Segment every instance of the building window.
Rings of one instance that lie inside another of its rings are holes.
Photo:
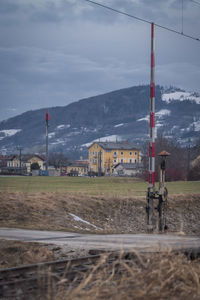
[[[125,153],[121,152],[121,156],[122,155]]]
[[[132,159],[130,159],[129,162],[132,163]]]
[[[132,152],[130,152],[130,155],[132,155]]]
[[[135,155],[137,155],[137,152],[135,152]]]
[[[114,152],[114,155],[117,155],[117,152]]]
[[[116,163],[116,160],[114,158],[113,162]]]
[[[135,163],[137,163],[137,160],[135,158]]]
[[[123,159],[121,159],[121,163],[123,163]]]

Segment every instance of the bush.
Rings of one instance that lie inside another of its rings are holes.
[[[32,163],[31,166],[31,170],[39,170],[40,168],[39,164],[36,162],[34,163]]]

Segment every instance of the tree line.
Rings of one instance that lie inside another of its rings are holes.
[[[167,157],[166,166],[166,181],[187,180],[200,180],[200,138],[195,145],[189,145],[186,147],[181,147],[179,143],[175,140],[167,139],[161,134],[159,134],[156,140],[155,146],[156,156],[155,171],[156,169],[156,180],[158,180],[159,172],[158,173],[159,166],[161,159],[158,155],[161,151],[165,150],[171,154]],[[143,156],[143,177],[146,181],[148,177],[148,167],[149,155],[148,151],[149,147],[148,146],[148,142],[145,142],[142,148]]]

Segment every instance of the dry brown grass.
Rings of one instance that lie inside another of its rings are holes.
[[[111,233],[141,233],[146,231],[146,221],[145,208],[146,202],[145,197],[137,196],[132,197],[110,196],[87,196],[84,194],[74,195],[70,195],[63,193],[41,193],[25,194],[21,192],[0,192],[0,227],[12,227],[49,230],[62,230],[74,232]],[[169,232],[176,232],[183,231],[187,234],[191,234],[200,235],[200,195],[193,195],[189,196],[183,195],[178,196],[170,196],[167,214],[167,223],[169,227]],[[72,213],[100,228],[96,230],[93,226],[74,220],[70,213]]]
[[[79,232],[98,232],[95,228],[84,223],[76,221],[68,213],[72,213],[93,224],[102,229],[100,232],[107,232],[118,231],[118,227],[122,226],[123,220],[123,215],[134,207],[142,212],[144,209],[144,198],[140,197],[130,198],[108,197],[88,196],[80,194],[78,196],[59,193],[48,193],[26,194],[18,192],[14,193],[6,193],[0,192],[0,199],[1,204],[0,209],[0,226],[36,229],[69,230]],[[135,216],[135,221],[137,220],[137,216]],[[124,213],[119,213],[124,210]],[[139,224],[139,219],[137,223]]]
[[[105,299],[122,300],[129,300],[170,299],[175,300],[182,299],[200,299],[200,264],[199,260],[191,261],[186,258],[183,254],[176,255],[172,253],[165,254],[153,254],[147,258],[143,257],[136,253],[137,259],[125,260],[122,257],[112,263],[111,265],[106,263],[109,256],[102,256],[97,265],[94,266],[87,274],[83,275],[81,281],[74,280],[72,284],[65,282],[64,278],[57,284],[57,294],[55,298],[57,300],[65,299],[70,300],[82,299],[87,300],[101,300]]]
[[[49,250],[48,247],[37,243],[25,243],[18,241],[13,241],[0,239],[0,268],[14,267],[15,266],[27,264],[37,263],[51,260],[55,259],[53,251]]]

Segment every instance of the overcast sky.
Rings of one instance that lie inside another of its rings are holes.
[[[94,5],[88,3],[83,0],[0,0],[0,97],[1,101],[0,120],[16,115],[28,110],[46,107],[66,105],[82,98],[140,84],[149,84],[150,68],[150,25],[116,14]],[[156,41],[156,72],[155,76],[156,84],[160,84],[165,86],[174,85],[187,90],[200,92],[200,43],[166,31],[157,27],[155,31]],[[98,2],[177,30],[182,31],[181,18],[181,6],[182,0],[96,0]],[[198,4],[189,0],[183,0],[184,5],[183,16],[183,28],[185,33],[200,37],[200,0]]]

